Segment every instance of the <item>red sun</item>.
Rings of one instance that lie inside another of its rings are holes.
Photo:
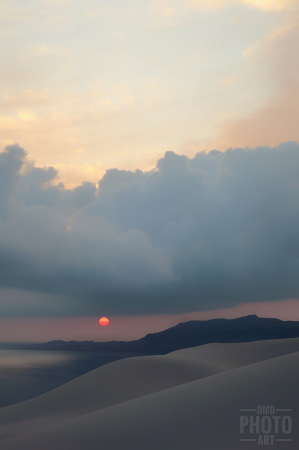
[[[99,320],[99,324],[102,326],[106,326],[109,325],[109,319],[105,317],[103,317]]]

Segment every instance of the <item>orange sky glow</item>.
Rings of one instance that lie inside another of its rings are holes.
[[[189,320],[207,320],[215,318],[226,318],[230,319],[251,314],[255,314],[261,317],[274,317],[284,320],[299,320],[299,299],[271,302],[250,303],[237,306],[233,308],[181,314],[177,315],[173,314],[148,315],[144,316],[111,316],[109,327],[99,327],[98,322],[98,317],[92,316],[86,317],[54,318],[38,317],[40,318],[26,318],[0,319],[0,342],[46,342],[52,340],[92,340],[96,341],[123,340],[127,341],[141,338],[149,333],[155,333]]]

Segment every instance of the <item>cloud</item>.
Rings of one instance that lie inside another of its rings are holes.
[[[280,11],[287,7],[288,6],[293,4],[297,1],[295,0],[241,0],[241,3],[250,5],[251,6],[258,8],[265,11]]]
[[[232,83],[236,81],[236,77],[234,76],[230,76],[232,77],[228,77],[221,80],[221,84],[224,85]]]
[[[15,187],[20,177],[20,170],[23,164],[26,153],[21,147],[15,145],[13,146],[8,146],[0,155],[0,214],[4,217],[6,215],[9,203],[9,201],[13,195]]]
[[[1,234],[0,243],[0,287],[21,289],[44,294],[58,295],[73,299],[71,305],[66,301],[65,311],[74,311],[95,310],[100,304],[109,306],[109,298],[113,297],[111,309],[126,309],[120,294],[123,289],[127,296],[131,290],[138,292],[156,284],[175,279],[170,257],[158,247],[153,245],[145,233],[137,229],[124,230],[116,223],[110,221],[103,217],[94,217],[84,213],[84,206],[96,201],[97,187],[88,181],[73,189],[67,189],[57,179],[57,171],[53,167],[39,168],[26,159],[26,153],[19,145],[10,145],[0,155],[0,168],[1,186],[0,209],[1,216],[0,225]],[[20,313],[20,309],[11,301],[9,313],[7,306],[0,303],[0,312],[5,315]],[[29,315],[36,312],[31,303],[25,301]],[[43,304],[45,314],[53,312],[54,307],[49,304],[49,309]],[[78,300],[81,307],[73,309]],[[22,307],[22,313],[26,312],[26,307]]]
[[[195,9],[199,10],[220,9],[233,6],[239,4],[259,9],[263,11],[281,11],[287,7],[293,5],[298,0],[161,0],[152,0],[152,5],[151,12],[157,12],[163,16],[174,14],[179,6],[183,7],[185,9]]]
[[[221,152],[199,153],[193,158],[168,152],[158,162],[155,170],[147,172],[140,171],[108,170],[99,183],[99,187],[87,182],[74,189],[67,189],[59,182],[57,170],[53,167],[39,168],[29,161],[24,150],[18,145],[7,146],[0,156],[0,289],[41,293],[41,303],[37,306],[37,296],[31,303],[25,295],[21,310],[19,297],[9,303],[0,301],[0,313],[5,316],[13,315],[56,314],[110,314],[175,313],[230,307],[240,303],[295,298],[299,296],[299,234],[298,230],[299,210],[298,193],[299,145],[293,141],[274,147],[236,148]],[[64,299],[58,309],[57,298]]]
[[[64,57],[68,55],[70,52],[67,48],[61,47],[52,47],[45,45],[39,45],[31,50],[22,57],[27,58],[36,57],[53,56]]]
[[[55,185],[49,184],[55,180],[58,174],[57,170],[52,167],[44,168],[38,168],[31,165],[24,173],[22,177],[22,182],[18,188],[19,197],[26,206],[37,205],[41,205],[50,207],[59,206],[70,206],[76,208],[82,208],[95,200],[97,190],[95,184],[90,182],[85,182],[71,190],[72,189],[65,189],[62,183]]]

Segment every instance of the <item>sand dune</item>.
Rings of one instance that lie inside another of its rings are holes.
[[[293,423],[297,424],[299,418],[297,408],[299,396],[296,392],[299,367],[299,339],[264,341],[240,344],[211,344],[191,349],[182,350],[163,356],[132,358],[115,362],[99,368],[57,389],[29,401],[0,409],[1,450],[16,449],[59,449],[147,450],[230,449],[255,448],[258,442],[240,442],[240,409],[254,408],[258,405],[273,405],[277,408],[293,409],[292,414]],[[294,426],[291,436],[292,442],[274,442],[273,448],[298,448],[298,427]]]
[[[148,356],[124,359],[101,367],[86,374],[68,383],[45,394],[28,401],[0,409],[0,440],[44,426],[65,420],[120,403],[171,387],[218,373],[225,370],[213,364],[194,359],[181,357]]]
[[[226,370],[240,367],[269,359],[299,351],[299,338],[292,338],[290,339],[269,340],[241,343],[235,343],[225,344],[213,343],[191,348],[176,351],[168,354],[174,356],[182,356],[191,358],[212,364],[216,364]]]

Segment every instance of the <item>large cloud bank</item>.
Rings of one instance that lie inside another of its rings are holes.
[[[248,301],[283,299],[299,296],[299,145],[293,141],[274,148],[265,147],[229,149],[225,152],[198,153],[193,159],[170,152],[158,161],[156,169],[151,172],[108,170],[97,186],[87,182],[72,190],[67,189],[60,183],[55,168],[38,168],[28,161],[25,150],[17,145],[7,146],[0,155],[0,288],[5,289],[19,289],[41,295],[41,306],[24,296],[22,314],[62,314],[135,314],[156,312],[177,312],[224,307]],[[0,297],[0,314],[5,315],[18,315],[21,311],[12,302],[2,302]],[[60,305],[56,312],[51,302],[56,295]]]

